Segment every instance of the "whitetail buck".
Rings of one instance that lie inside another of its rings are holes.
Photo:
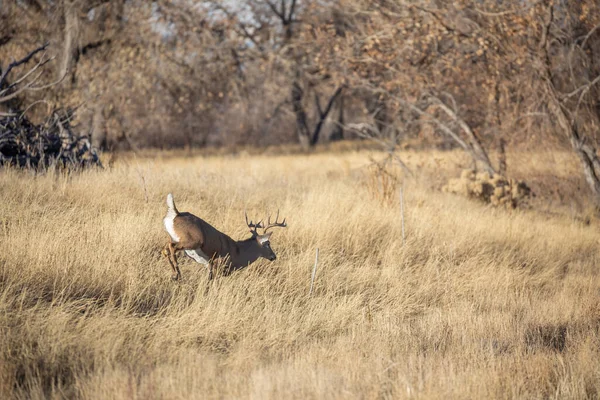
[[[168,212],[163,221],[165,228],[171,239],[163,250],[162,254],[167,257],[173,270],[172,280],[178,280],[181,276],[176,255],[177,251],[184,250],[186,254],[197,262],[206,266],[209,272],[209,280],[213,279],[213,260],[218,256],[226,259],[226,272],[228,273],[245,267],[262,257],[272,261],[276,260],[276,255],[271,248],[269,240],[272,232],[266,231],[274,227],[286,227],[285,217],[282,222],[278,222],[279,212],[273,224],[268,217],[267,226],[263,226],[260,222],[254,223],[245,215],[247,225],[252,235],[249,239],[239,241],[235,241],[200,218],[188,212],[179,212],[176,208],[172,194],[170,192],[167,197]],[[259,228],[263,229],[263,234],[257,233]]]

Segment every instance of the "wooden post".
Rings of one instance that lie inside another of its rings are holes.
[[[313,287],[317,269],[319,252],[319,248],[317,248],[316,251],[315,263],[313,268],[310,287],[309,296],[311,296],[313,291]]]
[[[400,189],[400,197],[401,217],[401,221],[402,239],[402,243],[404,246],[405,242],[405,229],[404,214],[404,210],[403,191],[403,183]]]

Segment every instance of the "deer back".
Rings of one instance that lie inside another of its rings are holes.
[[[237,252],[237,247],[234,241],[227,235],[221,232],[202,219],[190,213],[182,212],[174,220],[174,227],[180,238],[180,247],[187,249],[201,249],[208,257],[219,256],[223,256]]]

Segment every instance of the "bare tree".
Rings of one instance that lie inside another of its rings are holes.
[[[296,116],[297,130],[300,143],[306,148],[314,146],[319,142],[320,134],[323,126],[335,102],[343,91],[343,87],[338,87],[330,97],[324,110],[322,106],[319,94],[315,92],[314,97],[314,102],[317,114],[313,129],[310,129],[307,114],[304,108],[302,100],[305,93],[297,82],[294,82],[291,95],[294,112]]]
[[[599,35],[600,23],[596,25],[579,38],[575,37],[576,30],[569,26],[568,15],[563,17],[562,23],[556,19],[556,11],[554,2],[547,2],[544,17],[544,28],[541,33],[539,42],[538,51],[533,57],[542,82],[541,93],[546,100],[547,109],[556,121],[560,130],[569,141],[574,152],[578,156],[585,179],[592,192],[596,205],[600,208],[600,161],[596,147],[593,142],[584,132],[585,128],[581,117],[586,109],[595,109],[595,129],[599,128],[598,122],[599,112],[596,104],[599,93],[596,87],[600,82],[600,71],[590,59],[593,49],[592,44],[595,38],[596,50],[600,41]],[[574,71],[575,67],[572,63],[576,56],[579,62],[579,67],[583,66],[588,69],[582,75],[571,73],[566,76],[556,69],[567,67],[569,71]],[[562,85],[571,89],[568,93],[562,92],[558,87],[560,78],[563,80]],[[553,60],[553,54],[568,54],[560,60]],[[590,72],[595,73],[595,77],[588,78]],[[590,45],[590,49],[585,48]]]

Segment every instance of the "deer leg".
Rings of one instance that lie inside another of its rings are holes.
[[[161,255],[165,257],[169,258],[169,254],[168,245],[169,247],[168,242],[163,248],[161,251]]]
[[[176,254],[177,248],[176,250],[175,244],[170,242],[167,246],[168,246],[168,251],[169,255],[168,259],[171,266],[173,270],[172,280],[179,280],[181,277],[180,268],[179,270]]]
[[[197,262],[204,265],[208,269],[209,273],[209,280],[213,280],[213,267],[212,263],[208,260],[208,258],[205,253],[203,253],[200,249],[197,249],[193,250],[185,250],[186,254]]]
[[[169,243],[167,243],[161,251],[161,255],[165,257],[168,261],[170,265],[174,272],[176,272],[175,267],[171,259],[170,254]]]

